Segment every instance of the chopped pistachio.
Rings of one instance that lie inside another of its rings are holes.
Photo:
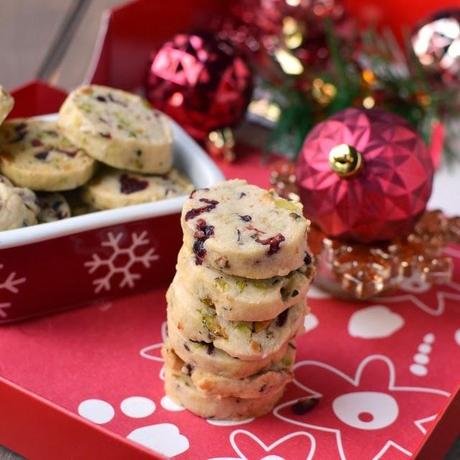
[[[225,332],[222,328],[217,319],[216,316],[206,315],[206,314],[202,316],[202,323],[207,330],[213,335],[218,337],[222,337],[226,339],[228,338],[227,334]]]
[[[221,291],[225,292],[228,290],[229,286],[229,284],[222,278],[216,278],[215,280],[216,284],[221,290]]]
[[[267,282],[262,280],[252,280],[252,285],[256,288],[262,290],[266,290],[268,286],[267,287]]]
[[[282,359],[282,364],[287,367],[292,365],[292,359],[288,357],[286,357]]]
[[[297,203],[280,198],[276,199],[275,200],[275,205],[280,208],[286,209],[292,211],[299,211],[299,206]]]
[[[249,323],[241,322],[239,322],[236,327],[240,332],[250,334],[252,333],[252,329],[249,325]]]
[[[205,297],[200,299],[200,302],[207,306],[207,307],[214,308],[214,304],[210,298],[209,297]]]
[[[241,278],[236,280],[236,284],[241,294],[243,292],[247,285],[247,281]]]

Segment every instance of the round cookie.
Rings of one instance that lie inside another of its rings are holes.
[[[144,173],[164,174],[172,167],[172,132],[170,123],[166,116],[151,108],[146,101],[139,96],[115,89],[97,85],[81,86],[71,92],[60,109],[58,124],[69,139],[77,145],[84,149],[94,158],[110,166],[121,169]]]
[[[38,191],[59,191],[73,189],[87,182],[91,177],[95,169],[95,161],[91,158],[81,149],[75,146],[62,135],[54,122],[36,120],[16,119],[4,123],[0,128],[0,170],[18,186],[25,187]]]
[[[71,217],[71,212],[69,204],[66,199],[62,194],[58,193],[42,193],[37,195],[39,209],[38,220],[41,223],[45,223],[52,222]]]
[[[191,183],[175,169],[162,176],[142,175],[106,167],[84,187],[82,194],[82,199],[88,204],[96,209],[109,209],[150,202],[166,199],[188,194],[193,188]]]
[[[263,321],[275,318],[285,309],[303,300],[314,275],[314,264],[305,265],[283,277],[276,277],[265,280],[255,280],[232,276],[215,270],[204,265],[195,265],[195,257],[188,247],[183,246],[179,252],[177,268],[177,276],[183,286],[198,299],[204,299],[215,307],[217,315],[225,319],[233,321]]]
[[[211,343],[194,341],[187,338],[171,323],[168,327],[169,341],[175,352],[183,361],[203,370],[219,376],[237,379],[250,376],[266,368],[282,359],[287,351],[288,344],[285,344],[277,353],[262,359],[254,361],[247,361],[232,357],[223,351],[217,348]]]
[[[206,395],[212,396],[227,397],[236,396],[243,399],[252,398],[257,398],[274,393],[293,379],[292,369],[295,359],[295,346],[290,343],[287,352],[280,361],[254,375],[241,379],[229,378],[216,375],[203,370],[181,360],[174,351],[167,341],[162,350],[162,354],[165,360],[165,364],[175,372],[181,372],[186,376],[190,377],[194,386]]]
[[[12,96],[0,85],[0,126],[11,111],[14,105],[14,100]]]
[[[214,308],[207,303],[195,298],[180,285],[175,278],[167,293],[168,309],[168,326],[173,325],[187,337],[192,340],[210,343],[234,357],[245,360],[257,360],[272,355],[278,351],[292,338],[297,335],[304,321],[305,313],[305,306],[303,301],[285,310],[273,320],[255,322],[241,321],[229,321],[217,316]]]
[[[38,209],[35,196],[33,192],[26,189],[22,189],[10,186],[7,182],[0,182],[0,230],[8,230],[33,225],[37,223],[37,217]]]
[[[181,220],[184,236],[184,244],[193,250],[196,265],[204,264],[228,274],[255,279],[265,279],[277,276],[284,276],[302,266],[305,258],[310,259],[306,251],[306,234],[309,223],[303,216],[302,204],[280,198],[276,193],[267,191],[241,180],[231,180],[219,184],[210,189],[199,189],[193,192],[184,205]]]
[[[284,389],[284,385],[273,393],[258,398],[246,399],[235,397],[218,397],[206,396],[194,386],[191,379],[180,372],[165,367],[165,392],[170,398],[179,403],[194,414],[205,418],[209,418],[235,420],[246,419],[252,417],[258,417],[269,413],[282,396]]]

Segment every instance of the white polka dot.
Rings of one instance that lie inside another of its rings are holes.
[[[277,455],[270,455],[266,456],[260,459],[263,460],[284,460],[284,458]]]
[[[457,329],[455,333],[454,338],[457,344],[460,346],[460,329]]]
[[[430,353],[432,349],[431,345],[423,343],[418,346],[418,351],[421,353],[425,354],[429,354]]]
[[[308,332],[314,329],[319,325],[319,321],[316,315],[312,314],[314,313],[310,313],[305,316],[304,321],[304,328],[305,332]]]
[[[207,419],[208,423],[214,426],[219,426],[224,427],[241,425],[246,424],[251,422],[255,419],[253,418],[247,418],[249,419],[237,420],[227,420],[211,419]]]
[[[423,341],[428,344],[432,344],[435,340],[435,337],[433,333],[429,333],[424,336]]]
[[[429,362],[429,358],[426,354],[422,354],[421,353],[414,355],[414,359],[415,363],[420,364],[428,364]]]
[[[179,404],[177,403],[167,396],[164,396],[161,400],[161,406],[166,410],[175,412],[176,411],[181,411],[185,410],[185,408]]]
[[[113,418],[115,414],[114,408],[107,402],[103,400],[97,399],[89,399],[80,403],[78,407],[78,412],[80,416],[94,423],[99,424],[104,424],[110,422]]]
[[[134,396],[124,399],[121,404],[120,408],[123,413],[129,417],[134,418],[143,418],[153,414],[156,408],[154,401],[148,398],[139,396]]]
[[[410,370],[412,374],[419,376],[423,376],[427,375],[428,371],[426,367],[422,365],[417,364],[413,364],[410,366]]]
[[[163,423],[159,424],[146,426],[136,429],[129,434],[127,438],[163,455],[169,458],[180,454],[188,450],[190,446],[188,438],[181,434],[177,426],[170,423]]]

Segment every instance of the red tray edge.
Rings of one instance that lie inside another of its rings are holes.
[[[167,458],[160,454],[156,453],[101,427],[87,421],[75,414],[27,390],[4,378],[0,377],[0,405],[2,412],[0,419],[0,444],[5,446],[30,459],[56,460],[66,458],[71,454],[73,460],[86,460],[93,457],[96,451],[98,458],[141,460],[161,460]]]

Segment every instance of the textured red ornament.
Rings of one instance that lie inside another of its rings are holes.
[[[421,24],[415,31],[412,37],[412,44],[414,52],[423,66],[429,69],[446,83],[455,83],[460,82],[460,8],[455,8],[436,13]]]
[[[215,39],[212,35],[198,34],[178,34],[172,40],[165,43],[152,57],[147,80],[147,97],[155,107],[167,113],[186,129],[193,137],[203,140],[212,130],[235,126],[242,118],[252,95],[253,81],[251,71],[242,57],[237,54],[233,45],[225,41]]]
[[[305,214],[329,236],[361,242],[388,240],[410,232],[418,218],[424,211],[432,190],[433,167],[430,155],[421,138],[407,122],[398,116],[379,109],[368,110],[351,108],[338,113],[315,127],[306,139],[299,157],[296,174],[300,197],[304,205]],[[349,177],[342,177],[331,168],[329,156],[332,149],[342,144],[350,146],[358,151],[362,158],[362,167]]]

